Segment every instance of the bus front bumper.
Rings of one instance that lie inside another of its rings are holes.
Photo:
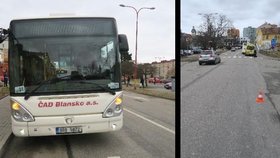
[[[123,125],[123,113],[120,116],[108,118],[103,118],[101,114],[94,114],[90,115],[79,115],[59,116],[39,117],[35,117],[35,122],[19,122],[15,120],[11,116],[12,124],[12,131],[14,135],[19,137],[38,136],[42,136],[63,135],[78,134],[95,133],[115,131],[121,129]],[[60,132],[64,130],[66,132]]]

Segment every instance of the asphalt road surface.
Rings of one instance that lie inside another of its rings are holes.
[[[39,137],[21,138],[17,137],[13,137],[6,150],[3,157],[16,158],[36,157],[45,158],[59,157],[60,158],[128,158],[170,158],[175,157],[175,102],[173,101],[157,98],[148,96],[124,92],[124,125],[122,129],[118,131],[107,133],[101,133],[82,135],[61,136]]]
[[[221,64],[215,65],[205,65],[199,66],[198,62],[188,63],[181,63],[181,157],[184,158],[248,158],[276,158],[280,157],[280,123],[279,118],[280,96],[280,62],[275,60],[271,60],[258,54],[258,58],[244,56],[239,49],[238,51],[234,52],[229,51],[221,55]],[[261,90],[264,94],[264,103],[256,103],[256,99]]]

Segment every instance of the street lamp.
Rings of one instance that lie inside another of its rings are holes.
[[[134,74],[134,79],[135,83],[134,85],[134,89],[136,89],[136,85],[137,71],[137,48],[138,32],[138,18],[139,12],[143,9],[148,9],[153,10],[156,8],[154,7],[143,7],[137,10],[136,8],[132,6],[128,6],[123,4],[118,5],[121,7],[125,7],[132,8],[136,13],[136,37],[135,52],[135,59]]]

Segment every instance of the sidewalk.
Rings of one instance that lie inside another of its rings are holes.
[[[10,105],[9,107],[10,101],[9,96],[7,96],[3,98],[0,98],[1,99],[0,102],[0,155],[1,157],[5,149],[6,142],[8,142],[8,139],[11,138],[12,134],[11,126],[11,122],[10,117],[11,117],[10,110]]]

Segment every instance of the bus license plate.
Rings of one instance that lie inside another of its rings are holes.
[[[74,126],[76,127],[56,127],[56,134],[67,134],[78,133],[82,133],[82,127],[78,126]]]

